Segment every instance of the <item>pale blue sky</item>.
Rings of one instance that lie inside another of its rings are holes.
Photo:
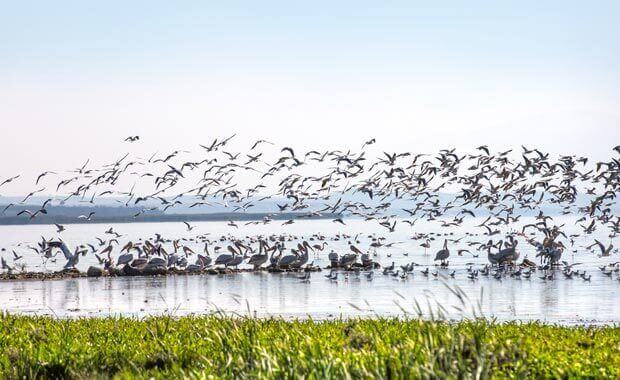
[[[41,72],[50,75],[66,75],[68,70],[77,70],[76,74],[106,75],[133,74],[139,65],[147,65],[150,70],[197,70],[194,64],[241,67],[257,63],[257,69],[322,72],[343,65],[360,65],[352,70],[393,71],[408,71],[411,67],[425,64],[446,66],[458,71],[472,66],[481,71],[500,65],[514,71],[545,70],[578,71],[598,77],[620,71],[620,28],[617,21],[620,3],[613,1],[495,1],[425,2],[433,5],[411,2],[310,2],[306,5],[293,5],[289,2],[211,2],[127,1],[86,2],[82,1],[20,2],[4,2],[0,9],[0,47],[2,67],[17,75]]]
[[[468,147],[484,142],[504,148],[528,142],[556,152],[576,152],[604,158],[620,138],[620,1],[566,1],[324,2],[278,2],[62,1],[3,1],[0,5],[0,123],[4,141],[28,140],[33,148],[44,152],[46,166],[70,167],[85,154],[102,158],[127,134],[141,134],[153,148],[186,146],[233,130],[250,139],[260,135],[286,143],[313,146],[344,145],[374,136],[389,149],[431,150],[448,146]],[[0,160],[12,159],[16,172],[35,172],[42,168],[41,158],[26,153],[15,143],[0,151]],[[48,143],[72,143],[71,152],[45,150]]]

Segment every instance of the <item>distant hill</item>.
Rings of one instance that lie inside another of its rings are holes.
[[[36,211],[40,205],[16,205],[9,208],[6,213],[0,215],[0,225],[54,224],[117,223],[149,222],[184,221],[224,221],[233,220],[238,221],[261,220],[267,217],[276,220],[284,220],[300,218],[308,218],[307,213],[278,213],[256,212],[250,213],[234,212],[193,213],[189,214],[179,213],[165,213],[160,210],[145,211],[141,208],[135,207],[103,206],[50,206],[46,207],[47,214],[40,214],[31,219],[27,214],[17,215],[22,210]],[[334,214],[327,213],[320,216],[313,216],[313,218],[335,218]],[[91,212],[95,212],[90,221],[79,216],[88,216]],[[0,205],[0,212],[7,205]]]
[[[394,216],[409,217],[408,213],[402,210],[415,208],[416,201],[397,199],[369,199],[365,194],[332,194],[330,200],[309,200],[305,202],[307,209],[291,211],[287,209],[281,214],[279,206],[293,203],[290,199],[275,197],[259,201],[255,198],[253,206],[244,211],[238,208],[236,202],[225,203],[218,199],[205,199],[210,204],[190,207],[197,199],[185,196],[177,199],[183,203],[164,211],[160,200],[149,200],[138,204],[130,203],[125,207],[125,200],[112,198],[95,199],[95,205],[78,200],[71,200],[63,204],[54,201],[46,206],[47,214],[40,214],[31,220],[27,214],[16,215],[20,212],[26,210],[33,212],[39,209],[48,197],[33,197],[28,200],[29,205],[18,204],[23,198],[11,197],[0,197],[0,225],[46,224],[57,223],[119,223],[136,222],[226,220],[256,220],[269,216],[274,219],[286,219],[300,217],[313,211],[322,210],[329,204],[333,206],[340,197],[345,202],[359,202],[372,207],[376,207],[384,202],[391,202],[390,206],[386,213]],[[563,208],[558,204],[543,203],[540,209],[547,215],[559,215]],[[490,212],[483,208],[475,209],[473,204],[465,207],[475,212],[476,216],[486,217]],[[575,205],[583,206],[589,204],[591,197],[581,194],[577,198]],[[454,194],[439,193],[440,203],[445,204],[454,198]],[[539,211],[515,209],[515,214],[526,216],[537,215]],[[444,215],[448,217],[456,215],[461,209],[457,206],[446,211]],[[89,215],[91,211],[95,213],[91,221],[80,219],[79,215]],[[324,218],[336,217],[337,213],[327,213],[320,216]],[[611,207],[613,212],[618,212],[619,205],[615,204]],[[4,214],[2,210],[9,204],[13,204]],[[341,216],[350,217],[349,212]]]

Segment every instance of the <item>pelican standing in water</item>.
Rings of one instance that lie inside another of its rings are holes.
[[[259,270],[260,266],[267,262],[269,258],[268,251],[268,247],[267,249],[266,244],[263,240],[259,240],[259,253],[250,256],[248,263],[249,265],[253,265],[253,270]],[[274,249],[275,252],[275,246]]]
[[[516,248],[518,241],[511,236],[509,236],[511,243],[507,248],[501,249],[496,255],[495,253],[495,258],[499,264],[507,263],[513,263],[519,258],[519,254],[516,250]]]
[[[291,249],[291,254],[283,256],[278,260],[277,265],[279,269],[287,269],[297,261],[298,261],[299,257],[297,250],[293,249]]]
[[[233,247],[229,245],[228,244],[227,248],[231,254],[222,254],[217,257],[215,261],[214,265],[224,265],[224,267],[228,267],[235,257],[236,257],[237,253]]]
[[[308,262],[309,256],[309,251],[308,247],[310,247],[306,240],[302,244],[298,244],[298,251],[302,253],[299,255],[297,260],[289,266],[293,269],[298,269],[302,266]]]

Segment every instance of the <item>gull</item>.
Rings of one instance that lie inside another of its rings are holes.
[[[93,212],[91,212],[87,215],[80,215],[79,214],[78,219],[83,219],[89,221],[90,221],[95,214],[94,210]]]
[[[45,176],[46,176],[50,174],[58,174],[58,173],[51,171],[45,171],[37,177],[37,179],[35,183],[35,185],[38,185],[39,181]]]
[[[224,139],[220,144],[221,146],[225,146],[228,142],[229,141],[235,137],[236,135],[236,133],[235,133],[229,137]]]
[[[87,166],[90,161],[90,159],[87,159],[83,166],[79,168],[76,168],[74,171],[80,174],[83,174],[85,171],[86,166]]]
[[[483,145],[476,148],[478,150],[484,151],[488,157],[490,154],[489,149],[487,145]]]
[[[57,231],[55,232],[60,233],[66,230],[65,226],[58,224],[55,223],[54,225],[56,226],[57,230]]]
[[[250,164],[254,162],[257,162],[262,155],[262,153],[258,153],[260,154],[254,156],[247,154],[245,155],[248,157],[248,161],[244,164],[246,165]]]
[[[601,251],[601,256],[610,256],[610,254],[613,248],[613,244],[609,243],[611,244],[607,247],[606,247],[599,241],[595,239],[595,243],[599,248]]]
[[[23,258],[23,255],[18,255],[14,250],[12,251],[13,255],[13,262],[18,261]]]
[[[266,143],[269,144],[274,145],[273,143],[266,140],[260,139],[255,142],[250,149],[250,150],[254,150],[258,145],[262,143]]]
[[[223,151],[222,152],[228,156],[231,161],[237,160],[235,159],[241,154],[239,153],[233,154],[229,152]]]
[[[217,139],[215,139],[209,147],[208,147],[204,145],[200,144],[200,146],[209,152],[210,152],[217,148]]]
[[[282,152],[286,151],[290,153],[292,159],[293,157],[294,159],[295,155],[293,149],[289,147],[285,147],[281,149],[281,153]]]
[[[11,203],[9,204],[3,209],[2,214],[4,214],[10,207],[14,206],[14,203]]]
[[[9,178],[0,183],[0,187],[11,182],[16,179],[20,177],[20,175],[15,175],[17,176],[11,177]]]
[[[9,273],[13,271],[15,268],[8,265],[8,264],[4,258],[5,257],[1,257],[0,262],[1,260],[1,263],[2,269],[7,270]]]
[[[53,242],[46,243],[51,247],[58,248],[62,251],[64,256],[67,261],[63,269],[70,269],[75,268],[79,261],[80,254],[84,253],[76,247],[75,253],[71,253],[66,244],[62,241],[57,241]]]
[[[23,199],[18,203],[22,203],[22,204],[28,200],[28,198],[29,198],[38,193],[39,193],[46,189],[44,188],[42,189],[36,190],[31,192]]]
[[[365,146],[368,146],[373,144],[377,141],[376,140],[375,138],[371,138],[371,139],[367,141],[362,145],[361,149],[363,150]]]
[[[187,231],[192,231],[195,227],[196,226],[191,226],[188,222],[184,221],[183,223],[186,225]]]
[[[105,230],[105,234],[115,235],[117,239],[118,238],[124,236],[114,231],[112,227],[110,227],[106,232]]]
[[[34,212],[34,213],[29,210],[23,210],[16,214],[19,216],[23,214],[27,214],[29,215],[29,219],[33,219],[34,218],[39,214],[47,214],[47,212],[45,209],[41,209]]]
[[[477,258],[479,255],[471,253],[469,250],[465,249],[458,249],[457,252],[458,256],[462,256],[464,252],[466,252],[472,255],[472,257]]]

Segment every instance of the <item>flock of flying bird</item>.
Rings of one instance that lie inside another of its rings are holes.
[[[455,245],[457,256],[485,253],[488,263],[481,269],[468,268],[468,277],[474,280],[480,275],[529,277],[534,270],[543,269],[543,280],[552,280],[555,272],[546,270],[559,267],[568,279],[575,275],[589,281],[588,274],[573,270],[576,264],[562,260],[563,251],[576,250],[575,241],[597,232],[608,235],[609,244],[593,238],[588,248],[597,248],[602,258],[618,253],[611,243],[620,230],[620,218],[615,212],[615,199],[620,181],[620,146],[615,146],[608,161],[591,162],[587,157],[565,155],[553,160],[548,153],[527,147],[495,153],[484,144],[469,154],[460,154],[454,149],[444,149],[433,155],[404,152],[381,152],[373,158],[369,152],[376,141],[372,139],[364,143],[359,150],[311,150],[300,155],[291,147],[277,148],[269,141],[259,140],[250,145],[245,153],[230,148],[235,135],[200,146],[199,153],[177,150],[144,158],[126,154],[108,164],[95,166],[88,161],[72,171],[43,171],[35,180],[36,189],[25,196],[18,204],[29,205],[28,200],[53,191],[57,196],[47,198],[38,206],[20,211],[17,215],[32,219],[47,214],[47,207],[55,202],[62,204],[76,201],[92,205],[105,197],[116,200],[121,206],[139,209],[133,217],[138,221],[149,211],[170,212],[182,207],[196,208],[225,207],[232,213],[243,213],[268,200],[275,202],[276,210],[260,219],[245,224],[275,224],[274,214],[289,212],[292,217],[281,224],[287,226],[300,219],[330,215],[334,223],[346,226],[351,217],[373,223],[387,235],[377,233],[362,237],[339,234],[329,237],[317,234],[305,237],[282,234],[237,237],[225,235],[215,239],[206,234],[185,238],[166,238],[159,234],[147,239],[119,244],[120,235],[111,228],[93,244],[80,244],[72,251],[61,238],[66,227],[56,224],[58,236],[27,245],[45,261],[55,261],[60,250],[65,258],[64,270],[75,269],[81,257],[90,253],[97,258],[99,266],[91,266],[88,271],[93,275],[114,274],[157,274],[171,271],[200,272],[234,271],[242,265],[252,270],[307,271],[302,280],[306,281],[311,271],[318,269],[313,260],[327,255],[331,280],[337,279],[339,271],[371,274],[381,266],[375,259],[377,252],[399,244],[385,238],[403,224],[415,230],[417,220],[436,222],[443,233],[417,233],[412,236],[426,252],[433,240],[443,241],[443,247],[434,254],[439,267],[454,275],[447,267]],[[452,237],[451,230],[465,225],[468,218],[478,221],[466,242]],[[405,278],[414,271],[415,262],[395,269],[393,264],[382,269],[382,273]],[[554,215],[571,215],[581,232],[567,234],[568,226],[555,224]],[[539,264],[525,258],[519,263],[519,238],[536,252]],[[23,256],[13,251],[13,266],[2,256],[2,268],[12,273]],[[332,240],[347,240],[348,252],[339,252],[328,249]],[[620,263],[610,262],[600,270],[609,277],[620,270]],[[0,181],[0,189],[21,179],[19,174]],[[96,210],[78,218],[96,222]],[[534,223],[521,223],[522,215],[535,215]],[[129,144],[141,143],[140,136],[131,136],[124,140]],[[14,204],[3,206],[2,214],[9,213]],[[227,225],[236,230],[240,225],[231,219]],[[188,222],[184,222],[188,233],[195,228]],[[198,253],[197,244],[205,246]],[[421,274],[430,274],[427,267]]]

